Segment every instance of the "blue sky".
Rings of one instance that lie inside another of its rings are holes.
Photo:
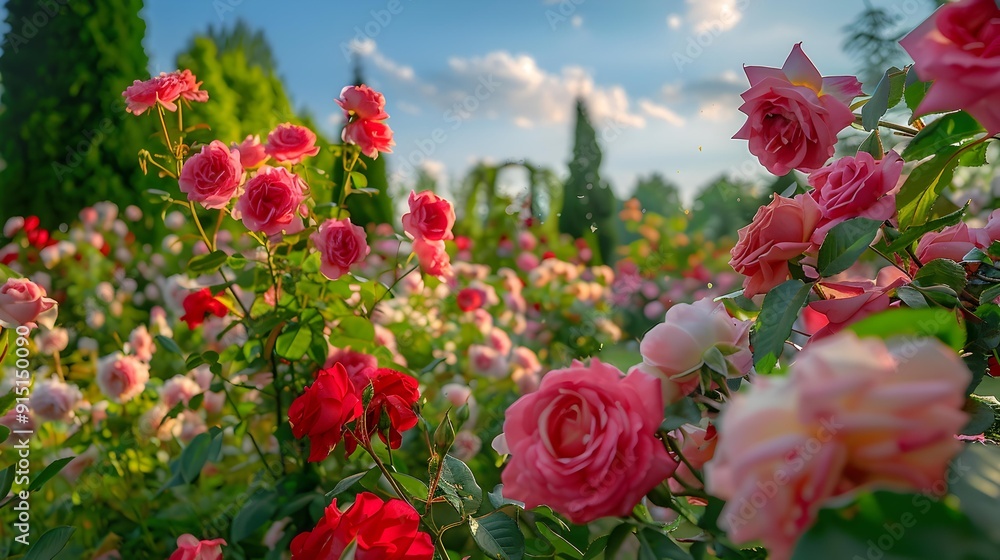
[[[376,0],[364,2],[233,0],[147,0],[144,13],[147,24],[146,47],[153,71],[173,70],[175,57],[194,33],[242,19],[264,30],[276,54],[280,71],[296,107],[306,108],[334,134],[337,109],[333,99],[352,76],[345,50],[361,51],[368,83],[385,93],[397,144],[389,168],[406,176],[414,163],[442,176],[460,178],[474,161],[484,158],[495,161],[526,158],[564,173],[571,148],[573,95],[586,97],[604,142],[604,175],[620,194],[632,190],[636,176],[658,170],[689,193],[721,171],[755,173],[757,169],[743,142],[729,139],[742,123],[738,95],[745,87],[742,64],[779,66],[798,40],[824,75],[852,73],[855,64],[841,51],[842,29],[863,7],[862,0],[639,0],[518,0],[483,2],[412,0]],[[930,3],[923,0],[871,0],[898,13],[911,28],[927,16]]]

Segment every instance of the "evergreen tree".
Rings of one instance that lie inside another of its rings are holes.
[[[640,177],[633,192],[632,197],[638,200],[643,209],[667,217],[675,216],[684,212],[684,208],[680,196],[680,191],[676,185],[668,181],[659,173],[653,173],[647,177]]]
[[[563,205],[559,220],[559,231],[575,238],[596,239],[602,262],[610,264],[613,260],[617,241],[617,233],[614,218],[618,205],[610,185],[601,179],[599,172],[602,156],[596,133],[588,118],[586,108],[582,99],[578,99],[576,107],[575,141],[572,159],[569,164],[570,173],[564,187]]]
[[[122,206],[135,203],[146,209],[152,208],[143,192],[155,185],[156,177],[144,177],[137,163],[137,151],[146,144],[150,131],[138,117],[126,113],[121,92],[136,79],[148,79],[148,60],[142,45],[146,25],[139,16],[143,1],[46,3],[35,0],[10,0],[6,3],[8,31],[0,58],[0,73],[5,81],[2,102],[6,109],[0,116],[0,155],[7,165],[0,174],[0,218],[24,214],[37,214],[47,228],[75,218],[82,207],[101,200],[112,200]]]

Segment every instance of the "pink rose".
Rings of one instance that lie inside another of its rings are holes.
[[[145,325],[141,325],[133,330],[129,338],[129,343],[130,349],[133,355],[140,360],[147,363],[151,361],[152,357],[156,350],[153,339]]]
[[[657,377],[683,384],[700,377],[698,373],[704,362],[704,354],[714,347],[720,349],[726,357],[736,378],[750,372],[752,360],[749,344],[749,330],[752,323],[731,318],[723,303],[715,303],[708,297],[691,304],[680,303],[673,306],[667,311],[663,322],[655,326],[645,334],[640,344],[640,352],[644,362],[653,368]],[[673,388],[665,382],[661,387],[664,391],[664,401],[672,401]]]
[[[304,227],[300,216],[301,206],[306,196],[307,186],[301,179],[284,168],[264,166],[246,183],[245,191],[234,206],[234,218],[241,219],[249,230],[262,232],[270,236],[284,232],[290,234],[300,232]]]
[[[891,150],[882,160],[875,160],[871,154],[864,152],[838,159],[831,164],[810,174],[808,180],[814,189],[810,194],[816,201],[823,215],[822,223],[815,233],[815,243],[821,244],[828,230],[837,224],[850,218],[861,217],[882,221],[889,219],[895,214],[896,208],[894,191],[902,170],[903,162],[897,153]]]
[[[412,250],[416,255],[423,272],[432,276],[444,277],[448,277],[452,275],[452,270],[450,262],[450,258],[447,252],[443,241],[424,241],[419,239],[412,242]]]
[[[29,407],[36,416],[44,420],[65,422],[70,420],[75,416],[74,411],[82,399],[82,393],[76,385],[66,383],[58,379],[52,378],[45,381],[35,384],[29,399]]]
[[[340,98],[336,100],[337,104],[344,109],[345,115],[348,119],[353,117],[364,120],[383,120],[390,117],[385,111],[385,99],[383,95],[365,85],[349,86],[343,88]]]
[[[915,62],[914,68],[921,80],[934,82],[914,114],[918,115],[964,109],[979,121],[992,136],[1000,132],[1000,23],[1000,9],[994,0],[963,0],[945,5],[900,41],[900,45],[909,53]]]
[[[199,540],[191,534],[183,534],[177,538],[177,544],[178,548],[171,555],[168,560],[222,560],[223,557],[221,547],[228,544],[225,540],[221,538],[209,540]]]
[[[266,153],[279,162],[286,162],[294,165],[300,162],[307,156],[315,156],[319,151],[319,147],[315,146],[316,136],[312,131],[305,127],[288,123],[283,123],[269,133],[265,149]]]
[[[661,379],[661,395],[663,399],[664,405],[674,404],[680,401],[698,388],[700,384],[700,377],[692,375],[682,376],[677,379],[673,379],[663,374],[660,369],[645,362],[642,362],[630,368],[628,373],[638,372]]]
[[[888,309],[891,305],[888,292],[906,283],[909,280],[893,267],[887,267],[899,274],[880,273],[879,281],[831,282],[821,282],[819,286],[826,299],[811,302],[808,307],[826,318],[827,323],[813,334],[811,341],[819,340],[837,332],[849,325],[875,313]]]
[[[367,243],[365,230],[360,226],[352,224],[349,218],[339,220],[329,219],[320,225],[317,231],[309,237],[321,255],[321,263],[320,270],[324,276],[330,280],[336,280],[350,271],[351,265],[363,261],[371,251]]]
[[[987,225],[983,228],[972,228],[963,222],[946,227],[939,232],[931,232],[923,235],[918,242],[915,254],[923,264],[935,259],[943,258],[960,262],[968,252],[975,248],[986,249],[995,241],[1000,240],[1000,210],[994,210],[990,216]]]
[[[67,348],[69,340],[69,332],[63,328],[56,327],[45,331],[36,336],[35,342],[40,352],[49,355],[64,351]]]
[[[403,229],[411,238],[420,240],[435,241],[449,240],[454,238],[452,231],[456,218],[455,212],[451,202],[429,191],[424,191],[418,194],[412,191],[408,199],[409,211],[402,216]]]
[[[392,153],[391,147],[395,145],[392,131],[388,125],[381,121],[359,119],[349,122],[345,127],[342,133],[342,140],[348,144],[358,145],[364,155],[374,159],[378,157],[379,152],[386,153]]]
[[[468,352],[470,368],[474,374],[500,379],[507,376],[509,372],[509,365],[505,357],[501,354],[494,347],[478,344],[473,344],[468,347]]]
[[[98,361],[96,381],[102,393],[114,402],[125,403],[141,393],[149,379],[149,366],[135,358],[130,356],[125,356],[119,352],[107,356]]]
[[[160,395],[161,401],[170,409],[182,401],[186,406],[194,396],[202,393],[205,389],[197,382],[189,377],[178,374],[165,382],[160,390]]]
[[[831,434],[823,428],[804,424],[799,421],[799,407],[789,378],[770,377],[757,380],[749,392],[735,394],[721,416],[718,441],[713,458],[705,466],[706,488],[710,494],[727,500],[718,522],[735,544],[760,540],[768,549],[768,559],[789,560],[800,535],[811,526],[824,502],[833,495],[846,460],[847,450],[831,441]]]
[[[782,68],[747,66],[745,70],[751,86],[742,96],[744,102],[739,110],[748,116],[748,121],[733,138],[749,140],[749,150],[769,172],[775,175],[784,175],[793,169],[809,172],[819,168],[833,155],[838,133],[851,124],[855,118],[849,106],[855,97],[862,95],[860,82],[852,76],[823,77],[802,50],[801,43],[795,45]]]
[[[487,335],[487,340],[488,344],[502,355],[506,356],[510,353],[513,345],[509,336],[504,330],[494,327]]]
[[[872,338],[861,339],[848,331],[807,346],[792,367],[798,395],[800,422],[829,426],[834,438],[849,450],[840,485],[843,489],[866,486],[912,491],[928,488],[944,478],[949,461],[962,447],[954,436],[969,419],[964,411],[965,389],[973,377],[957,354],[936,339],[929,338],[915,339],[904,337],[886,342]]]
[[[249,135],[240,143],[232,142],[232,149],[238,150],[240,162],[244,169],[252,169],[261,165],[270,158],[266,151],[265,146],[261,143],[259,135]]]
[[[744,275],[744,296],[751,297],[763,293],[779,285],[789,277],[788,261],[814,248],[811,238],[822,217],[821,211],[813,198],[803,193],[791,199],[776,195],[768,205],[759,208],[751,223],[738,231],[739,240],[731,252],[732,257],[729,263],[736,271]]]
[[[330,369],[339,363],[346,371],[352,384],[358,391],[362,391],[369,383],[370,378],[378,367],[378,361],[376,357],[366,353],[355,351],[348,347],[346,348],[331,348],[323,368]]]
[[[181,192],[185,193],[189,200],[200,203],[206,209],[218,209],[225,208],[236,193],[238,188],[245,178],[245,172],[241,164],[239,151],[228,148],[221,141],[216,140],[202,147],[200,152],[190,157],[184,164],[178,181]]]
[[[176,111],[177,107],[175,103],[185,85],[177,80],[164,80],[165,73],[144,81],[136,80],[122,94],[126,102],[126,111],[135,115],[140,115],[147,110],[159,104],[169,111]]]
[[[527,509],[547,504],[576,524],[584,524],[604,516],[628,516],[644,495],[674,472],[676,464],[655,434],[664,418],[658,379],[636,371],[624,377],[618,369],[594,359],[588,367],[577,361],[571,367],[552,371],[544,376],[537,391],[521,397],[507,409],[504,425],[504,439],[511,455],[510,461],[501,474],[505,496],[524,502]]]
[[[189,101],[207,102],[209,97],[208,92],[199,89],[203,82],[198,81],[189,68],[182,71],[176,71],[170,74],[176,79],[182,83],[182,89],[180,93],[181,97]]]
[[[671,490],[676,493],[683,492],[686,487],[701,488],[702,484],[691,468],[702,469],[706,463],[713,458],[718,440],[716,426],[710,425],[706,428],[687,424],[678,429],[671,432],[671,437],[675,439],[686,462],[679,462],[677,469],[668,483]]]
[[[13,328],[22,325],[32,328],[37,327],[36,322],[49,329],[53,328],[58,312],[57,302],[50,298],[46,297],[46,292],[42,287],[28,279],[11,277],[0,288],[0,327]]]

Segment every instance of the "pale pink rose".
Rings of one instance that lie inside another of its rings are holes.
[[[519,346],[512,351],[511,360],[513,364],[535,374],[541,373],[542,366],[536,353],[527,347]]]
[[[12,408],[0,417],[0,424],[12,431],[17,430],[24,430],[33,431],[37,426],[35,416],[30,409],[25,413],[18,413],[16,408]],[[28,420],[23,423],[22,420]]]
[[[239,198],[233,210],[233,218],[240,219],[249,230],[262,232],[270,236],[284,232],[290,234],[300,232],[304,227],[300,216],[302,203],[305,199],[308,188],[301,178],[280,167],[263,166],[246,184],[244,192]]]
[[[751,297],[766,292],[787,280],[789,276],[788,261],[816,248],[811,239],[822,217],[821,211],[813,198],[803,193],[790,199],[776,194],[769,204],[758,209],[751,223],[738,231],[739,238],[731,253],[730,266],[744,276],[744,296]]]
[[[653,367],[659,372],[657,376],[682,384],[698,377],[698,372],[704,363],[704,354],[712,348],[719,348],[733,369],[733,376],[738,377],[749,373],[752,361],[749,345],[749,330],[752,323],[731,318],[724,304],[705,298],[690,304],[681,303],[673,306],[667,311],[663,322],[655,326],[645,334],[640,344],[640,353],[645,363]],[[667,384],[662,387],[669,392],[674,389]],[[664,394],[664,401],[671,400],[669,394]]]
[[[536,237],[529,231],[523,231],[518,233],[518,247],[523,251],[533,251],[537,246],[538,242]]]
[[[96,381],[102,393],[114,402],[121,403],[127,402],[142,392],[149,379],[149,366],[132,356],[126,356],[118,352],[99,359],[97,370]]]
[[[98,449],[92,445],[83,452],[77,455],[58,473],[71,483],[75,483],[87,468],[95,464],[99,456]]]
[[[57,301],[47,297],[44,289],[36,283],[24,278],[16,278],[10,277],[0,288],[0,326],[8,328],[15,328],[21,325],[34,328],[39,324],[49,329],[53,328],[58,312]]]
[[[915,62],[914,69],[921,80],[934,82],[914,114],[918,115],[963,109],[977,119],[992,136],[1000,132],[1000,24],[1000,9],[994,0],[964,0],[944,5],[922,24],[900,41],[900,45],[908,52]]]
[[[164,382],[160,390],[160,395],[161,401],[170,409],[182,401],[186,406],[195,395],[202,393],[205,389],[197,382],[189,377],[179,374]]]
[[[458,383],[450,383],[442,386],[441,393],[453,408],[458,408],[465,404],[474,402],[474,398],[472,394],[471,388],[466,385]]]
[[[49,330],[43,331],[35,337],[35,342],[40,352],[48,355],[54,355],[55,353],[64,351],[68,345],[69,339],[69,333],[65,328],[56,327]]]
[[[3,227],[3,236],[9,239],[11,239],[24,227],[25,223],[24,217],[18,216],[13,216],[6,221]]]
[[[687,424],[669,434],[678,442],[678,446],[686,462],[678,462],[678,467],[673,476],[668,482],[671,491],[678,493],[682,492],[687,488],[702,488],[702,484],[691,470],[691,467],[700,470],[713,458],[718,440],[717,431],[714,425],[710,425],[706,428]]]
[[[537,391],[541,380],[540,372],[532,371],[522,367],[515,366],[511,373],[511,378],[517,387],[518,393],[524,395]]]
[[[306,127],[289,123],[283,123],[269,133],[265,149],[266,153],[278,162],[285,162],[293,165],[302,161],[305,157],[314,156],[318,153],[320,148],[314,145],[318,137]]]
[[[321,256],[320,272],[330,280],[336,280],[349,272],[352,265],[363,261],[370,252],[370,248],[367,244],[365,230],[360,226],[351,223],[349,218],[339,220],[329,219],[321,224],[316,232],[311,235],[310,239],[316,247]]]
[[[655,434],[664,418],[658,379],[636,371],[625,377],[618,369],[594,359],[588,367],[577,361],[571,367],[552,371],[544,376],[538,391],[521,397],[506,410],[503,432],[512,459],[501,473],[505,496],[524,502],[526,510],[546,504],[576,524],[584,524],[604,516],[628,516],[644,495],[674,472],[676,464]]]
[[[860,152],[855,156],[846,156],[810,174],[808,180],[814,189],[810,194],[816,201],[824,218],[814,235],[814,243],[821,244],[828,230],[837,224],[850,218],[861,217],[882,221],[887,220],[895,214],[896,208],[894,191],[902,171],[903,161],[896,152],[891,151],[880,161],[867,152]]]
[[[359,119],[352,121],[346,125],[342,133],[342,140],[348,144],[358,145],[364,155],[373,159],[377,158],[379,153],[392,153],[391,147],[395,145],[393,138],[393,132],[389,126],[381,121]]]
[[[482,447],[482,440],[475,434],[467,430],[461,430],[456,434],[455,439],[449,453],[460,460],[466,462],[474,458],[480,451]]]
[[[503,356],[510,354],[513,345],[508,334],[504,330],[497,328],[493,328],[487,336],[487,340],[488,344]]]
[[[903,337],[886,342],[872,338],[861,339],[847,331],[810,345],[799,355],[790,372],[798,391],[800,423],[829,426],[834,438],[849,450],[840,485],[845,490],[861,487],[891,488],[903,491],[920,491],[943,479],[950,460],[963,445],[954,436],[969,419],[963,409],[966,388],[973,377],[957,354],[936,339]]]
[[[499,379],[507,376],[509,372],[509,365],[505,357],[493,347],[479,344],[473,344],[468,347],[469,364],[472,372],[476,374]]]
[[[35,416],[43,420],[68,422],[75,416],[74,411],[82,401],[82,393],[75,384],[68,384],[56,378],[51,378],[34,385],[28,403],[29,407]]]
[[[538,257],[534,253],[528,252],[520,252],[515,259],[515,261],[517,266],[520,270],[531,271],[538,267],[540,262]]]
[[[629,373],[636,371],[661,379],[661,396],[665,405],[673,404],[681,400],[696,390],[700,384],[700,377],[695,375],[685,375],[676,380],[666,375],[657,367],[644,362],[642,362],[629,369]]]
[[[199,540],[191,534],[183,534],[177,538],[177,550],[171,554],[168,560],[222,560],[223,557],[221,547],[227,544],[225,540],[220,538],[209,540]]]
[[[259,135],[249,135],[240,143],[233,142],[231,148],[238,151],[240,163],[244,169],[253,169],[265,163],[270,157],[267,153],[264,145],[261,143]]]
[[[976,248],[985,249],[995,240],[1000,239],[1000,220],[996,219],[1000,215],[1000,211],[994,211],[986,228],[973,228],[963,222],[943,228],[940,232],[930,232],[923,235],[918,242],[915,254],[922,263],[926,263],[932,260],[940,258],[961,261],[968,252]]]
[[[151,361],[153,355],[156,351],[156,347],[153,339],[145,325],[140,325],[131,332],[129,339],[129,344],[131,352],[137,359],[147,363]]]
[[[409,211],[402,216],[402,224],[405,232],[413,239],[429,241],[439,241],[454,239],[452,231],[456,218],[454,208],[451,202],[429,191],[423,191],[418,194],[411,191],[408,200]]]
[[[339,98],[335,101],[344,111],[345,117],[349,119],[353,117],[365,120],[383,120],[390,117],[385,111],[385,99],[382,94],[365,85],[344,87]]]
[[[235,195],[246,174],[240,160],[240,153],[236,150],[228,148],[222,141],[214,140],[209,144],[203,146],[200,152],[191,156],[184,164],[178,180],[180,191],[186,194],[188,199],[201,204],[205,209],[224,209]]]
[[[207,426],[201,414],[195,411],[189,410],[185,410],[178,415],[177,420],[180,424],[180,428],[176,435],[183,443],[188,443],[198,435],[207,432]]]
[[[721,416],[718,441],[713,458],[705,467],[706,488],[709,494],[727,500],[718,521],[734,543],[741,544],[759,540],[767,547],[770,560],[789,560],[800,535],[811,526],[824,502],[834,494],[847,458],[847,450],[833,441],[827,428],[803,424],[799,419],[800,409],[789,378],[760,378],[748,392],[735,394]]]
[[[416,256],[423,272],[431,276],[448,277],[452,276],[452,270],[449,256],[447,252],[443,241],[425,241],[418,239],[413,241],[412,246],[412,251]]]
[[[821,168],[834,153],[838,133],[855,121],[849,105],[855,97],[862,95],[861,84],[854,76],[823,77],[802,50],[801,43],[795,45],[782,68],[744,66],[751,88],[742,94],[744,102],[739,110],[748,116],[747,122],[733,138],[749,140],[749,150],[771,174],[782,176],[794,169],[807,172]]]
[[[263,543],[269,550],[274,550],[274,549],[285,535],[285,527],[293,520],[289,517],[286,517],[271,524],[264,536]]]

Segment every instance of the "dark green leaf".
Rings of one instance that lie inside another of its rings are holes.
[[[218,250],[209,253],[193,257],[188,263],[188,271],[197,274],[209,274],[217,271],[220,267],[226,263],[229,257],[224,251]]]
[[[525,504],[519,501],[506,498],[502,495],[503,484],[499,484],[494,487],[493,491],[487,493],[488,497],[491,504],[494,508],[498,509],[506,505],[513,505],[523,509]]]
[[[987,156],[989,144],[986,142],[980,142],[965,149],[959,157],[959,165],[966,167],[980,167],[988,163]]]
[[[461,513],[471,514],[477,511],[482,502],[483,492],[478,485],[472,472],[464,462],[447,454],[443,459],[440,479],[436,495],[443,496],[455,509]]]
[[[197,478],[208,459],[211,442],[211,436],[207,433],[202,433],[195,436],[181,454],[180,460],[181,474],[185,482],[190,483]]]
[[[917,118],[916,111],[920,103],[923,99],[931,83],[919,81],[916,71],[910,71],[907,75],[905,83],[904,93],[904,97],[906,105],[913,114],[909,121],[911,123]]]
[[[539,521],[534,524],[542,535],[555,549],[559,553],[566,555],[567,557],[579,560],[583,557],[583,552],[578,549],[564,537],[553,530],[544,523]]]
[[[474,540],[481,550],[490,558],[498,560],[520,560],[524,553],[524,539],[516,521],[512,519],[501,511],[495,511],[482,517],[469,519],[469,526]]]
[[[759,373],[765,374],[770,372],[770,368],[762,370],[762,366],[780,358],[785,342],[790,334],[792,327],[807,299],[812,286],[799,280],[789,280],[769,291],[765,296],[761,311],[751,333],[754,361]]]
[[[876,127],[860,145],[858,149],[858,153],[865,152],[870,154],[877,160],[881,160],[885,154],[884,147],[878,130]]]
[[[687,424],[698,424],[702,417],[702,412],[692,399],[683,399],[665,407],[664,416],[664,420],[661,425],[661,429],[671,431]]]
[[[0,443],[3,443],[9,436],[11,432],[10,429],[5,426],[0,426]]]
[[[325,497],[329,499],[334,498],[347,490],[356,483],[359,481],[371,471],[363,471],[342,479],[330,492],[326,493]],[[375,470],[376,468],[371,469]]]
[[[967,282],[965,270],[963,266],[953,261],[946,259],[934,259],[920,268],[913,278],[913,285],[920,287],[927,288],[934,286],[946,286],[952,289],[956,294],[961,292],[965,287]]]
[[[1000,284],[994,284],[982,291],[979,301],[981,305],[995,301],[1000,295]]]
[[[881,221],[858,217],[844,221],[833,227],[827,234],[818,254],[818,269],[821,276],[827,277],[835,275],[846,270],[855,263],[861,254],[865,252],[877,235]]]
[[[964,410],[969,414],[969,420],[959,433],[962,435],[976,435],[985,433],[993,424],[996,417],[993,406],[1000,406],[994,397],[979,397],[975,395],[971,395]]]
[[[926,223],[931,216],[931,209],[945,186],[949,185],[958,162],[957,154],[961,148],[955,147],[946,147],[934,157],[918,166],[911,171],[896,197],[900,229],[905,230],[912,226]]]
[[[1000,540],[1000,523],[996,523],[1000,516],[1000,447],[992,445],[968,444],[963,451],[952,461],[951,470],[948,477],[950,493],[958,497],[961,511],[980,529],[981,535],[996,545]]]
[[[6,497],[10,492],[15,476],[15,465],[12,464],[0,472],[0,496]]]
[[[896,253],[908,247],[926,233],[944,228],[945,227],[957,224],[961,220],[968,208],[968,202],[964,207],[956,211],[941,217],[929,221],[923,224],[913,226],[907,229],[890,244],[887,249],[887,253]]]
[[[289,325],[276,339],[274,350],[277,355],[288,360],[295,361],[299,360],[305,355],[313,341],[313,333],[311,329],[297,323]]]
[[[49,530],[40,537],[31,547],[21,560],[51,560],[64,549],[70,538],[75,530],[73,526],[60,526]]]
[[[876,129],[882,116],[900,100],[903,92],[906,72],[895,67],[887,69],[868,102],[863,106],[861,111],[863,128],[870,131]]]
[[[639,531],[637,535],[640,543],[640,547],[639,556],[640,560],[693,560],[691,556],[670,539],[669,537],[662,533],[647,527]]]
[[[271,519],[277,508],[278,502],[278,494],[271,490],[262,490],[255,493],[235,516],[232,521],[231,537],[233,542],[239,542],[253,535],[255,531]]]
[[[896,290],[896,295],[908,308],[920,309],[929,307],[929,304],[921,292],[910,286],[902,286]]]
[[[166,350],[179,356],[183,357],[183,353],[180,348],[175,341],[162,335],[159,334],[154,337],[157,342]]]
[[[937,154],[947,147],[968,141],[984,131],[978,122],[966,113],[961,111],[947,114],[927,125],[906,146],[901,155],[905,161],[916,161]]]
[[[610,535],[603,535],[591,542],[581,560],[593,560],[601,556],[606,550]]]
[[[402,473],[394,472],[390,475],[408,495],[421,501],[427,501],[429,490],[426,484],[422,481],[412,476]]]
[[[44,484],[52,478],[74,458],[73,456],[70,457],[60,458],[47,465],[32,481],[28,488],[28,492],[35,492],[42,488]]]
[[[924,309],[910,309],[906,308],[890,309],[870,316],[846,327],[861,337],[876,337],[884,339],[908,336],[937,338],[953,349],[959,351],[963,348],[966,338],[965,328],[959,323],[954,311],[935,307]]]

